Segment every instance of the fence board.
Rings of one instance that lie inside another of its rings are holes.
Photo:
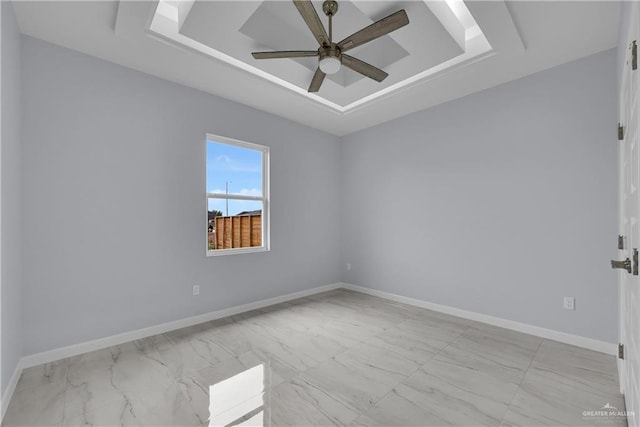
[[[241,216],[219,216],[215,218],[215,237],[216,249],[226,249],[259,246],[262,244],[262,215],[243,215]]]

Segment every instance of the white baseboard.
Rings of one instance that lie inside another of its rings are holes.
[[[528,334],[576,346],[608,354],[617,355],[617,344],[606,342],[558,331],[509,320],[488,315],[447,306],[377,290],[351,284],[343,283],[343,288],[390,300],[447,314]]]
[[[22,365],[22,358],[16,367],[8,385],[7,388],[2,395],[0,411],[0,424],[1,424],[7,410],[12,397],[14,393],[23,368]]]
[[[42,364],[113,346],[182,328],[261,308],[280,303],[336,289],[342,287],[342,283],[336,283],[287,294],[212,312],[186,318],[132,331],[47,351],[26,356],[21,359],[21,367],[26,368]]]
[[[101,349],[139,339],[249,311],[339,288],[343,288],[375,296],[472,320],[521,332],[609,354],[617,354],[617,348],[616,344],[601,341],[509,320],[407,297],[346,283],[334,283],[301,291],[220,310],[107,337],[22,357],[20,364],[20,368],[26,368]]]
[[[398,302],[480,322],[569,344],[608,354],[617,354],[617,348],[616,344],[601,341],[518,322],[407,297],[346,283],[335,283],[288,294],[178,320],[73,345],[26,356],[21,359],[16,368],[6,391],[2,396],[0,418],[0,424],[4,416],[23,369],[97,350],[139,339],[249,311],[332,290],[342,288]]]

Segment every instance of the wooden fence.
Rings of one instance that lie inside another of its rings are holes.
[[[225,216],[219,216],[215,218],[215,249],[226,249],[248,247],[261,246],[262,230],[262,220],[261,213],[257,215]]]

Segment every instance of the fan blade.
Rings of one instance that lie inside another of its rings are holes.
[[[309,57],[317,56],[319,52],[315,51],[274,51],[270,52],[252,52],[253,57],[256,59],[269,59],[286,58]]]
[[[359,31],[344,39],[337,44],[341,51],[344,52],[366,43],[398,29],[408,24],[409,20],[405,10],[401,10],[384,18]]]
[[[318,67],[314,75],[308,90],[308,92],[318,92],[321,86],[326,75],[325,73],[321,71],[319,67]]]
[[[389,74],[380,69],[367,63],[360,60],[349,55],[342,54],[342,65],[343,65],[363,75],[379,82],[383,81]]]
[[[320,46],[329,45],[330,41],[326,31],[313,5],[310,0],[293,0],[294,3],[305,22],[318,42]]]

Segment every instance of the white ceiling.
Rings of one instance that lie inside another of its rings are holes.
[[[310,94],[306,91],[316,66],[314,58],[255,61],[249,53],[256,50],[315,50],[316,43],[291,1],[181,1],[129,1],[13,2],[21,31],[25,34],[242,103],[338,135],[344,135],[615,46],[620,10],[620,2],[488,1],[339,1],[340,9],[334,20],[335,39],[340,39],[389,14],[405,8],[411,24],[355,50],[351,54],[387,71],[390,77],[378,84],[347,69],[326,79],[318,93]],[[326,21],[318,1],[316,7],[321,18]]]

